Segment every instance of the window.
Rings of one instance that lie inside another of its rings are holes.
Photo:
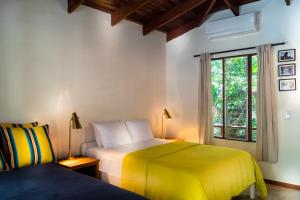
[[[213,112],[214,136],[218,138],[247,141],[252,142],[256,142],[256,114],[257,68],[257,55],[252,54],[248,55],[213,59],[211,63],[212,92],[213,104]]]

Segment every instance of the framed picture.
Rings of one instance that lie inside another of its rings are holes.
[[[290,49],[286,50],[279,50],[278,53],[278,62],[284,62],[295,61],[296,59],[296,49]]]
[[[279,77],[284,76],[295,76],[296,74],[296,64],[292,63],[294,64],[287,64],[279,65],[278,68],[278,75]]]
[[[279,91],[295,91],[296,89],[296,78],[291,78],[293,79],[279,79]]]

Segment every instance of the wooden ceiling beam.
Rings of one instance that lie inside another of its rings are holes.
[[[156,29],[161,27],[171,21],[179,17],[188,12],[194,8],[205,2],[207,0],[185,0],[187,1],[182,1],[184,2],[180,4],[170,10],[155,18],[143,26],[143,34],[146,35]]]
[[[68,0],[68,12],[69,14],[76,10],[84,1],[85,0]]]
[[[216,2],[216,0],[208,0],[206,3],[206,4],[202,10],[202,11],[198,16],[198,17],[189,22],[188,22],[177,28],[167,33],[167,41],[169,41],[176,38],[193,29],[200,26],[203,22],[205,22],[209,14]]]
[[[81,4],[91,8],[104,12],[109,14],[113,14],[111,13],[115,12],[110,9],[108,9],[108,8],[92,2],[86,1],[83,3]],[[128,18],[130,19],[127,19],[127,20],[135,23],[140,25],[144,25],[141,22],[133,19]]]
[[[138,2],[131,1],[133,2],[131,2],[125,6],[113,12],[111,16],[111,25],[113,26],[115,25],[132,14],[133,13],[147,4],[151,2],[151,0],[142,0]]]
[[[285,0],[287,6],[290,6],[291,4],[291,0]]]
[[[233,13],[235,16],[239,16],[240,12],[239,11],[239,5],[237,1],[238,0],[224,0],[224,2],[227,6]]]
[[[98,4],[92,2],[86,1],[83,3],[81,4],[91,8],[104,12],[110,14],[112,14],[113,11],[110,9],[106,7],[98,5]]]

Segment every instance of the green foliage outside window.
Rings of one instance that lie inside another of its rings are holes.
[[[257,126],[256,115],[256,103],[257,85],[257,81],[258,75],[257,77],[258,67],[258,61],[257,56],[252,56],[252,140],[255,141],[256,141],[256,130]]]
[[[248,140],[248,112],[253,112],[252,113],[252,140],[256,141],[256,102],[257,68],[257,56],[251,56],[251,61],[252,65],[251,68],[252,74],[250,74],[252,81],[251,90],[252,88],[252,95],[251,99],[252,105],[252,109],[248,111],[248,56],[240,56],[238,57],[232,57],[221,59],[212,60],[211,67],[212,91],[213,103],[214,127],[214,135],[217,137],[223,137],[223,129],[225,134],[224,138],[242,140]],[[225,82],[225,88],[222,87]],[[222,73],[224,69],[225,74]]]

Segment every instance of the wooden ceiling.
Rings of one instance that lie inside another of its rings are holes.
[[[80,5],[84,5],[111,14],[111,25],[115,26],[121,21],[125,19],[135,22],[143,26],[143,34],[146,35],[155,30],[167,33],[167,42],[201,25],[207,18],[210,14],[221,10],[230,9],[235,16],[239,16],[239,7],[242,5],[258,1],[260,0],[68,0],[68,12],[71,13]],[[291,4],[291,0],[284,0],[288,6]]]

